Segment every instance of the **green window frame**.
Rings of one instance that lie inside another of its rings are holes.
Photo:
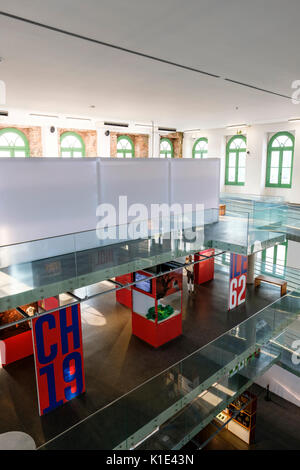
[[[160,157],[163,158],[174,158],[174,148],[173,143],[170,139],[166,138],[161,138],[160,143]]]
[[[267,152],[266,187],[287,188],[292,188],[292,178],[294,154],[294,149],[295,137],[289,132],[278,132],[269,140]]]
[[[243,186],[245,185],[246,167],[246,145],[247,141],[245,135],[235,135],[228,140],[226,147],[226,157],[225,180],[225,185],[232,185]]]
[[[28,140],[25,134],[18,129],[14,128],[5,128],[0,130],[0,157],[30,157],[30,148]]]
[[[192,157],[195,158],[204,158],[206,154],[207,156],[208,150],[208,139],[203,137],[196,140],[193,146],[192,153]]]
[[[75,132],[69,131],[61,134],[60,139],[60,156],[63,158],[80,158],[85,157],[85,144],[83,139],[81,135]]]
[[[272,274],[278,277],[284,277],[284,273],[283,270],[287,263],[287,259],[288,241],[281,243],[272,247],[266,249],[261,252],[262,272],[265,274]],[[284,257],[279,260],[279,250],[282,250],[282,247],[284,247]],[[273,254],[270,256],[270,252]]]
[[[117,142],[117,157],[122,158],[134,158],[135,156],[135,150],[133,140],[128,136],[123,135],[118,137]]]

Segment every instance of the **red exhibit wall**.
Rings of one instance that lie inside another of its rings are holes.
[[[131,288],[126,288],[116,291],[116,301],[121,304],[131,309],[132,307],[132,292]],[[118,276],[114,279],[118,282],[124,285],[129,284],[133,282],[133,275],[134,274],[130,273],[122,276]]]
[[[197,263],[197,261],[201,261],[194,265],[194,269],[195,285],[201,284],[209,281],[214,279],[214,259],[215,249],[208,249],[198,253],[194,255],[194,259]],[[205,258],[212,256],[209,260]]]
[[[157,348],[181,335],[182,333],[182,314],[177,315],[174,317],[164,321],[157,324],[145,318],[140,315],[133,312],[132,315],[132,333],[155,348]]]

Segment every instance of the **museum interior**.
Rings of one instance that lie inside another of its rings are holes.
[[[0,0],[0,446],[0,450],[153,450],[157,451],[236,450],[300,450],[300,98],[299,1],[250,1],[181,0],[85,0]]]

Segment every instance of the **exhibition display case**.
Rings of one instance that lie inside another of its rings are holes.
[[[257,398],[252,392],[246,391],[236,399],[223,411],[215,418],[222,423],[228,423],[224,427],[249,445],[253,443],[255,439],[256,413],[257,409]]]
[[[159,347],[182,334],[182,269],[171,272],[167,272],[170,268],[167,263],[144,271],[139,271],[134,274],[135,285],[132,289],[132,330],[133,334],[156,348]],[[165,273],[156,278],[152,278],[156,273],[165,271]]]

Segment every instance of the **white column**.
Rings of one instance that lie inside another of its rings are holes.
[[[56,126],[54,132],[51,132],[51,125],[43,125],[42,128],[42,139],[43,157],[59,157],[59,149],[58,134]]]
[[[254,271],[256,255],[255,253],[248,256],[248,265],[247,280],[247,284],[254,284]]]
[[[97,156],[100,157],[110,157],[110,135],[105,135],[106,131],[107,133],[107,128],[102,127],[98,127],[97,130]]]
[[[153,153],[151,156],[151,157],[158,158],[160,157],[160,137],[157,126],[154,131],[153,147]]]

